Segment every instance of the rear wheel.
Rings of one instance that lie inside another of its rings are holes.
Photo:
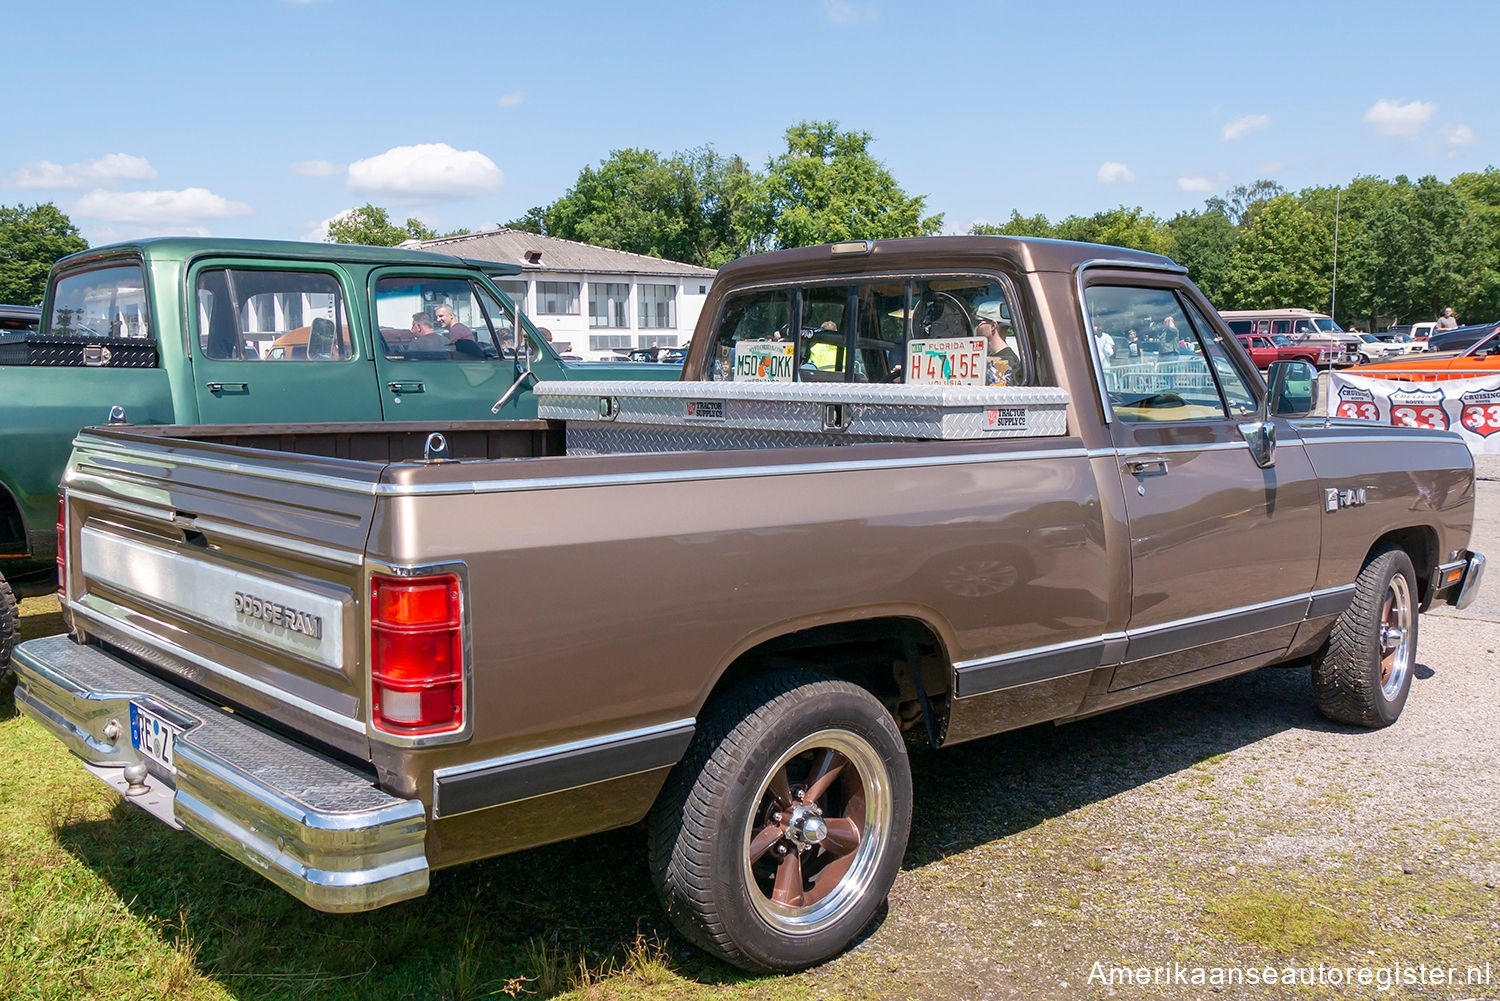
[[[1402,549],[1391,547],[1376,552],[1365,564],[1357,578],[1354,599],[1336,623],[1331,635],[1313,658],[1312,673],[1315,701],[1320,712],[1333,721],[1375,728],[1389,725],[1398,719],[1408,698],[1415,663],[1418,629],[1415,573],[1410,559]]]
[[[781,674],[756,680],[725,695],[702,719],[691,749],[674,771],[650,817],[651,866],[663,904],[677,927],[696,944],[736,965],[751,971],[784,971],[805,968],[836,955],[870,922],[890,890],[905,850],[910,825],[911,779],[904,744],[890,713],[871,693],[853,684],[808,674]]]

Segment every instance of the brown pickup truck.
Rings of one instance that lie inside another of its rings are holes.
[[[1301,361],[1273,365],[1270,388],[1181,268],[1158,256],[1103,247],[1005,238],[949,237],[824,246],[751,257],[725,267],[707,301],[680,384],[538,384],[540,420],[498,423],[94,428],[76,438],[61,509],[63,601],[74,632],[19,647],[17,703],[133,803],[213,844],[318,909],[357,912],[424,894],[432,869],[647,820],[650,860],[666,910],[693,942],[749,970],[797,969],[836,954],[869,922],[898,872],[913,814],[906,740],[942,746],[1037,723],[1068,721],[1272,664],[1309,664],[1319,709],[1337,722],[1383,727],[1399,717],[1414,673],[1419,611],[1473,599],[1485,560],[1468,549],[1474,502],[1472,459],[1457,435],[1310,417],[1315,372]],[[1176,352],[1138,359],[1109,358],[1102,341],[1150,319],[1181,332]]]

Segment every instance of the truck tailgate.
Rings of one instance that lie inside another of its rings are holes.
[[[246,709],[365,761],[370,758],[365,726],[368,686],[360,670],[366,638],[363,634],[364,553],[383,464],[281,453],[98,429],[79,434],[65,480],[68,605],[77,629],[227,704]]]

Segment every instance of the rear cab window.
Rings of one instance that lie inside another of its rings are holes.
[[[1042,353],[1012,306],[1016,298],[1009,281],[998,275],[900,275],[852,280],[813,279],[737,291],[726,296],[714,326],[714,344],[700,377],[715,381],[760,382],[838,382],[901,384],[1044,385]]]
[[[158,363],[145,274],[140,262],[118,260],[64,275],[55,281],[40,333],[25,335],[31,349],[24,360],[17,351],[10,363],[57,366],[153,368]]]
[[[337,276],[325,271],[266,269],[211,265],[198,269],[194,283],[196,302],[196,337],[200,354],[205,358],[224,361],[333,362],[352,360],[359,355],[350,325],[345,294]]]

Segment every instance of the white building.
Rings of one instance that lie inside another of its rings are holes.
[[[681,346],[690,340],[715,270],[512,229],[501,229],[404,245],[473,259],[521,265],[523,274],[496,282],[537,325],[551,332],[556,349],[587,360],[607,360],[633,348]]]

